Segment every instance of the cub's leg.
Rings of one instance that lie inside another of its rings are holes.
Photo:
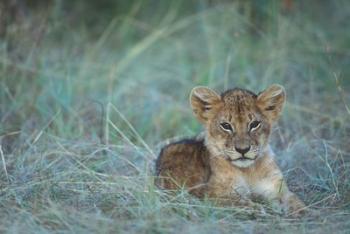
[[[287,215],[294,216],[299,216],[305,213],[306,213],[307,209],[304,203],[299,199],[297,195],[289,190],[287,185],[285,181],[284,181],[282,177],[279,182],[278,189],[276,192],[276,196],[272,199],[274,200],[278,202],[279,202],[282,207],[282,208]]]
[[[290,191],[279,169],[275,168],[269,175],[261,179],[259,179],[253,187],[253,193],[256,197],[260,197],[264,200],[268,201],[282,209],[285,214],[292,216],[298,216],[306,212],[306,208],[304,203],[299,199],[297,195]]]
[[[268,156],[264,156],[256,167],[249,171],[252,191],[254,197],[258,197],[270,202],[274,205],[276,205],[284,211],[287,215],[296,216],[300,215],[306,212],[306,208],[304,203],[299,199],[297,195],[290,191],[283,177],[283,175],[279,168],[272,158]]]
[[[164,189],[171,190],[177,190],[184,187],[192,194],[198,197],[203,197],[205,184],[206,184],[210,175],[210,169],[208,165],[208,153],[204,145],[203,140],[198,140],[190,139],[188,140],[184,140],[167,145],[162,150],[157,160],[156,167],[157,178],[156,179],[156,185]]]
[[[223,180],[219,178],[221,177],[216,176],[212,176],[209,180],[206,188],[206,192],[205,192],[209,199],[213,201],[217,204],[221,206],[233,206],[241,208],[248,208],[252,209],[254,213],[258,212],[258,214],[264,214],[266,213],[264,208],[261,204],[253,202],[250,198],[250,194],[249,187],[238,177],[234,177],[229,180]]]

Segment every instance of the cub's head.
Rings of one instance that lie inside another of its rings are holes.
[[[284,104],[286,95],[283,87],[279,85],[273,85],[257,95],[247,90],[241,89],[234,89],[226,91],[220,95],[206,87],[195,87],[192,91],[190,97],[191,106],[196,117],[206,127],[206,144],[211,153],[215,156],[219,157],[223,157],[230,161],[233,165],[240,167],[248,167],[254,163],[256,159],[260,156],[267,146],[272,124],[277,120]]]

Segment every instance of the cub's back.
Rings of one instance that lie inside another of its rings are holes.
[[[210,175],[209,158],[209,154],[204,144],[204,140],[190,139],[187,139],[172,143],[164,147],[161,151],[156,163],[156,172],[157,176],[156,183],[158,187],[171,190],[175,190],[185,186],[191,193],[200,197],[203,195],[201,191],[205,184],[208,180]]]

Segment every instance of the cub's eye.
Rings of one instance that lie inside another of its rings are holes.
[[[229,123],[225,122],[224,122],[220,124],[221,128],[225,131],[233,131],[232,128],[232,127]]]
[[[261,122],[259,121],[254,121],[252,122],[251,122],[249,127],[249,131],[253,131],[259,128],[261,124]]]

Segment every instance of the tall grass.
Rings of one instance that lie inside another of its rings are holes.
[[[154,233],[173,232],[196,233],[268,232],[273,233],[287,232],[328,233],[336,228],[338,233],[349,233],[350,225],[349,110],[349,60],[350,32],[348,28],[350,5],[346,0],[311,9],[297,10],[287,15],[274,11],[265,12],[270,18],[261,27],[253,24],[249,15],[244,13],[238,3],[226,3],[213,5],[178,2],[157,3],[158,11],[152,11],[145,1],[137,2],[123,9],[126,13],[86,16],[77,10],[85,5],[72,7],[75,13],[68,13],[63,2],[56,1],[46,10],[32,9],[24,19],[9,24],[7,33],[0,41],[0,137],[1,141],[0,194],[0,231],[12,233],[70,233],[111,232]],[[320,210],[320,217],[306,217],[300,220],[287,219],[274,213],[263,216],[230,207],[223,208],[191,197],[184,190],[171,197],[153,186],[153,163],[158,151],[158,144],[168,138],[176,136],[195,136],[202,128],[193,118],[188,102],[188,93],[195,85],[207,85],[219,91],[234,87],[242,87],[258,92],[273,83],[283,84],[287,90],[288,100],[279,124],[275,127],[271,141],[277,155],[277,160],[293,190],[312,208]]]

